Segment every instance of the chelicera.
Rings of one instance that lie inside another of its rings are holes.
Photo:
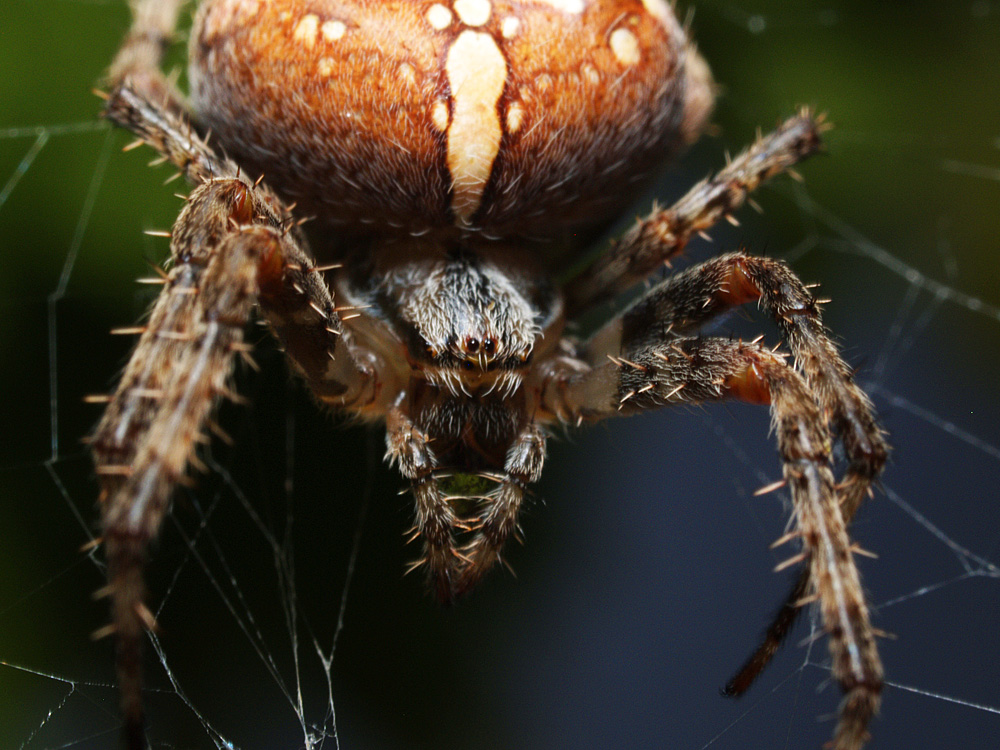
[[[437,598],[448,603],[469,592],[502,557],[530,485],[541,475],[549,426],[575,425],[675,404],[739,399],[769,405],[795,519],[786,541],[797,541],[802,574],[766,641],[728,687],[740,694],[765,665],[804,602],[818,601],[829,637],[833,674],[845,693],[833,745],[843,750],[860,748],[879,703],[883,674],[846,527],[883,465],[888,451],[869,404],[821,323],[817,299],[782,262],[735,252],[667,276],[584,340],[566,334],[566,324],[657,273],[689,240],[738,208],[752,189],[820,148],[821,121],[804,111],[784,123],[668,209],[655,210],[566,282],[565,271],[625,207],[659,164],[699,137],[713,106],[712,77],[666,0],[418,0],[378,3],[355,0],[202,0],[195,15],[189,50],[190,101],[160,71],[161,56],[173,34],[183,0],[133,0],[134,24],[110,70],[106,117],[161,153],[194,187],[171,233],[171,261],[158,299],[92,440],[98,475],[127,745],[144,748],[140,641],[153,620],[143,601],[142,567],[177,484],[187,480],[188,466],[237,355],[248,355],[243,330],[256,311],[270,326],[295,370],[322,406],[386,424],[387,458],[412,485],[421,568]],[[758,343],[696,336],[707,320],[746,302],[757,302],[775,319],[795,363]],[[847,456],[845,475],[835,480],[830,453],[834,436]],[[297,215],[314,215],[307,238]]]

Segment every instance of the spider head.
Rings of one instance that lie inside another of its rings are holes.
[[[511,270],[471,254],[462,254],[447,259],[419,260],[396,268],[388,281],[383,306],[390,316],[399,336],[406,344],[411,365],[423,373],[426,379],[455,393],[483,393],[497,389],[512,391],[519,385],[522,371],[529,365],[538,339],[546,322],[553,317],[556,297],[529,275]]]

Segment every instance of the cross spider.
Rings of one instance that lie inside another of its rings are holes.
[[[549,424],[590,422],[674,404],[736,399],[769,405],[793,510],[793,530],[778,542],[796,540],[802,550],[783,565],[802,564],[798,581],[762,645],[726,688],[742,694],[769,660],[805,602],[818,601],[830,645],[833,675],[845,693],[832,745],[841,750],[861,748],[880,699],[882,670],[846,527],[886,460],[887,448],[871,407],[820,321],[817,300],[783,262],[732,252],[669,276],[583,341],[563,335],[567,322],[653,276],[690,241],[744,203],[750,190],[819,149],[821,121],[803,110],[666,210],[655,210],[567,282],[560,275],[619,213],[656,165],[698,137],[713,106],[712,76],[665,0],[415,0],[375,3],[358,0],[202,0],[190,37],[191,105],[158,68],[184,0],[133,0],[134,24],[110,70],[106,117],[154,148],[195,186],[171,232],[171,266],[130,361],[93,436],[107,558],[126,744],[144,748],[140,643],[153,618],[144,604],[143,564],[177,485],[183,481],[216,399],[224,395],[235,354],[248,356],[243,330],[257,309],[319,404],[387,425],[387,458],[412,485],[422,567],[437,598],[447,603],[470,591],[497,561],[517,526],[526,487],[540,478]],[[754,300],[774,318],[796,363],[757,343],[697,337],[700,326],[725,311]],[[328,266],[316,266],[294,205],[316,215],[309,240]],[[832,474],[832,434],[842,442],[848,465],[839,483]]]

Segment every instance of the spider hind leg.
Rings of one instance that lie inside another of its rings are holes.
[[[820,318],[819,302],[783,261],[732,252],[684,270],[655,287],[595,335],[587,347],[591,362],[604,355],[614,355],[697,331],[706,322],[728,310],[755,301],[774,319],[793,355],[795,364],[817,401],[823,418],[843,444],[848,464],[836,489],[844,519],[849,523],[885,465],[889,451],[868,396],[854,383],[851,371],[841,357]],[[793,626],[811,587],[806,566],[767,630],[762,642],[723,689],[725,695],[738,696],[745,692],[770,661]]]

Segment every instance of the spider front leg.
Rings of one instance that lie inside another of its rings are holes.
[[[849,464],[839,490],[846,516],[852,517],[887,460],[888,447],[875,420],[873,406],[865,393],[854,383],[851,370],[842,359],[821,319],[817,300],[783,261],[731,253],[689,268],[659,284],[601,330],[587,344],[587,356],[594,363],[609,354],[615,356],[629,349],[693,332],[720,313],[755,300],[775,320],[801,372],[837,436],[843,441]]]
[[[341,332],[332,299],[321,281],[308,287],[291,280],[303,274],[319,277],[311,263],[286,230],[267,219],[265,202],[251,185],[235,179],[211,180],[196,189],[176,222],[171,239],[172,266],[136,348],[93,436],[92,447],[101,487],[100,497],[109,580],[104,592],[112,601],[112,625],[108,628],[117,638],[117,667],[128,748],[145,748],[141,694],[141,640],[145,629],[153,626],[153,617],[145,605],[142,573],[148,542],[156,536],[176,484],[185,484],[187,464],[200,465],[192,453],[218,397],[225,395],[234,353],[246,353],[242,334],[258,297],[281,335],[283,321],[293,317],[302,332],[297,339],[286,335],[284,343],[321,399],[328,396],[342,405],[363,407],[375,393],[373,368],[358,363]]]
[[[543,391],[544,406],[554,414],[592,419],[639,412],[676,403],[694,403],[734,399],[770,405],[785,480],[791,492],[795,528],[789,538],[800,538],[803,550],[788,563],[804,562],[809,566],[810,595],[817,597],[830,643],[834,675],[845,694],[833,743],[835,750],[858,750],[866,741],[868,724],[879,708],[883,673],[832,471],[831,437],[818,402],[805,380],[778,355],[760,346],[719,339],[668,339],[624,348],[624,357],[588,369],[555,369]]]
[[[852,373],[839,354],[821,320],[816,299],[783,261],[733,253],[699,264],[661,283],[598,333],[588,345],[588,354],[593,361],[607,354],[619,355],[625,347],[632,348],[674,335],[690,334],[710,319],[733,307],[756,300],[776,322],[793,354],[796,365],[817,400],[823,416],[842,443],[849,463],[837,490],[844,516],[848,524],[885,465],[889,449],[875,419],[872,404],[864,392],[853,382]],[[756,651],[726,685],[725,693],[737,696],[745,692],[769,662],[794,623],[809,588],[808,570],[806,566]]]
[[[112,597],[112,630],[117,638],[117,665],[128,748],[143,747],[142,725],[140,639],[154,619],[145,606],[142,572],[148,542],[157,532],[174,485],[183,481],[192,448],[218,394],[223,394],[233,352],[242,346],[242,330],[253,306],[260,229],[232,232],[227,226],[229,219],[240,215],[239,204],[247,192],[234,186],[209,185],[201,193],[217,193],[206,202],[217,207],[215,226],[201,224],[207,203],[195,195],[180,217],[172,243],[175,262],[127,367],[93,437],[92,448],[101,485],[100,500],[110,583],[103,592]]]

